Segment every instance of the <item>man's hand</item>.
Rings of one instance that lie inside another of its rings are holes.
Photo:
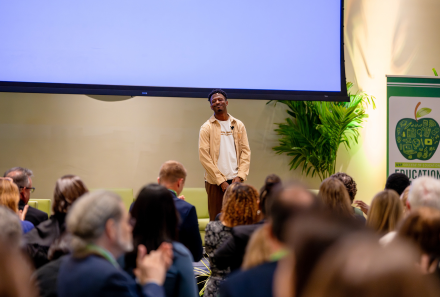
[[[368,206],[365,202],[359,200],[355,200],[354,202],[355,206],[359,207],[364,214],[368,215],[369,208],[369,204]]]
[[[142,285],[152,282],[162,286],[165,280],[166,272],[171,265],[173,260],[173,256],[172,245],[164,242],[156,251],[151,251],[149,255],[146,255],[147,253],[146,247],[143,245],[138,245],[138,253],[136,262],[137,264],[137,268],[133,270],[136,277]]]
[[[21,221],[24,221],[29,207],[29,205],[25,205],[23,210],[19,210],[19,216]]]
[[[223,192],[225,192],[229,185],[226,181],[224,182],[220,185],[222,189]]]
[[[181,195],[177,197],[178,199],[185,200],[185,196],[183,195]]]
[[[238,177],[235,177],[232,182],[233,183],[241,183],[242,182],[240,177],[236,176]]]

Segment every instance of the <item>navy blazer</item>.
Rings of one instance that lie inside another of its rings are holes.
[[[261,297],[273,297],[273,281],[274,275],[278,262],[268,262],[244,271],[237,272],[230,275],[220,286],[220,297],[240,297],[244,296]]]
[[[81,259],[78,259],[68,254],[62,261],[59,272],[58,279],[57,289],[59,297],[96,297],[100,296],[105,297],[132,297],[136,296],[151,297],[165,297],[164,290],[161,286],[154,283],[147,284],[142,287],[138,286],[133,278],[121,269],[116,267],[106,259],[96,255],[91,255]]]
[[[174,203],[178,212],[179,212],[180,218],[178,241],[182,243],[191,253],[195,262],[201,261],[203,255],[203,251],[202,242],[199,230],[198,220],[196,211],[195,207],[191,204],[185,201],[178,198],[175,193],[171,191],[173,195]]]

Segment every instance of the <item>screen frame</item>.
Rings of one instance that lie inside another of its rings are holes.
[[[175,97],[198,98],[206,98],[212,89],[210,88],[193,88],[171,87],[141,86],[90,84],[53,83],[41,82],[22,82],[0,81],[0,92],[23,93],[71,94],[94,95],[129,96],[160,97]],[[344,51],[344,1],[340,0],[340,77],[341,79],[340,92],[334,91],[298,91],[255,89],[232,89],[224,88],[223,90],[228,94],[228,98],[233,99],[279,100],[306,101],[330,101],[349,102],[346,86],[345,60]],[[317,79],[319,79],[319,69],[317,69]]]

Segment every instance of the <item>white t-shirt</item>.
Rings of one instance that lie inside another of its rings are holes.
[[[233,134],[233,132],[231,128],[230,119],[226,121],[221,121],[217,120],[221,126],[221,136],[219,156],[217,165],[219,170],[223,173],[228,180],[230,180],[236,177],[238,172],[238,166],[236,154],[235,145]]]

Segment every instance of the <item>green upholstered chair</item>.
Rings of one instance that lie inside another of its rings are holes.
[[[28,205],[47,213],[50,218],[51,215],[51,199],[35,199],[35,198],[29,200]]]
[[[125,206],[127,210],[128,211],[130,207],[134,200],[133,194],[133,190],[130,188],[101,188],[97,189],[90,189],[91,192],[98,190],[105,190],[113,192],[119,195],[122,199]]]
[[[205,230],[206,226],[209,222],[209,218],[207,194],[205,188],[184,188],[181,194],[185,196],[185,201],[195,206],[198,218],[199,229],[202,241],[204,247]]]

